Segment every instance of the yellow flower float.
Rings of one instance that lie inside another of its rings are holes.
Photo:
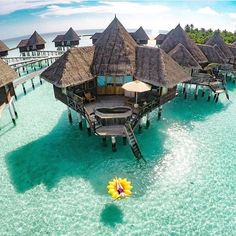
[[[107,186],[108,192],[114,200],[120,200],[131,196],[132,194],[131,189],[132,191],[132,187],[133,188],[130,181],[128,181],[125,177],[124,179],[115,177],[117,178],[112,179],[114,180],[109,181],[109,182]]]

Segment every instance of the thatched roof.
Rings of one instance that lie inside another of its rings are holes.
[[[233,54],[232,53],[226,44],[223,39],[218,32],[215,32],[213,36],[206,42],[206,45],[210,45],[212,46],[217,45],[225,55],[227,59],[233,58]]]
[[[215,44],[213,47],[217,52],[220,56],[222,58],[224,59],[222,60],[228,61],[229,60],[223,52],[218,45]]]
[[[178,64],[184,67],[191,68],[199,68],[200,70],[201,66],[199,64],[190,53],[183,45],[179,43],[177,46],[168,53]]]
[[[223,64],[225,62],[223,58],[220,55],[216,49],[217,48],[210,45],[200,44],[198,44],[199,49],[200,48],[207,58],[209,63],[216,63]]]
[[[137,47],[136,64],[136,69],[135,78],[144,82],[150,83],[150,84],[158,86],[162,86],[170,88],[173,87],[179,83],[185,81],[190,80],[190,76],[189,76],[183,71],[182,67],[178,64],[168,55],[160,48],[144,47]]]
[[[93,75],[91,73],[90,67],[92,63],[94,52],[94,46],[88,47],[71,48],[42,73],[41,75],[44,79],[58,87],[64,87],[77,85],[89,80],[93,79]]]
[[[233,45],[227,45],[234,57],[235,59],[236,57],[236,44],[235,46]]]
[[[185,73],[180,65],[179,65],[168,55],[161,49],[149,47],[139,47],[116,17],[103,33],[93,47],[73,48],[67,52],[47,69],[42,73],[42,77],[51,83],[58,87],[64,87],[73,86],[84,82],[101,75],[116,76],[131,75],[140,80],[156,86],[172,87],[181,82],[188,80],[189,78]]]
[[[130,33],[132,37],[136,40],[149,40],[149,38],[147,34],[143,28],[142,25],[136,32],[132,33]]]
[[[133,74],[135,69],[135,49],[137,46],[137,44],[117,18],[115,17],[113,21],[110,24],[105,30],[95,44],[95,48],[94,57],[92,68],[92,73],[98,75],[126,75]]]
[[[51,42],[62,42],[64,38],[64,35],[57,35],[53,41]]]
[[[0,52],[4,52],[9,50],[9,49],[6,45],[5,43],[0,40]]]
[[[164,41],[167,35],[165,34],[160,34],[156,36],[155,39],[156,40]]]
[[[74,31],[72,27],[70,27],[70,29],[63,35],[57,35],[55,39],[51,42],[55,42],[70,41],[78,41],[80,40],[80,36]]]
[[[17,75],[15,71],[6,63],[1,59],[0,60],[0,87],[5,86],[7,84],[11,82],[17,78]]]
[[[191,40],[187,35],[180,25],[178,25],[175,29],[171,30],[167,35],[165,39],[161,45],[161,48],[167,53],[168,53],[173,49],[180,43],[187,49],[198,63],[202,63],[207,62],[207,58],[206,57],[201,50],[197,47],[196,43]]]
[[[37,32],[36,30],[31,36],[29,39],[25,39],[21,40],[17,47],[20,48],[20,47],[24,47],[36,45],[41,45],[46,43],[46,42]]]

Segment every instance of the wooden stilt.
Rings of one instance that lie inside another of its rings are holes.
[[[202,97],[204,97],[205,93],[205,87],[203,85],[202,92]]]
[[[162,106],[160,106],[158,110],[158,120],[162,119],[161,118],[162,112]]]
[[[103,143],[103,146],[106,146],[107,145],[106,141],[106,137],[105,135],[102,139]]]
[[[14,101],[13,100],[11,104],[12,104],[13,111],[17,120],[18,117],[18,114],[15,107]]]
[[[141,134],[142,132],[142,126],[140,122],[139,121],[138,129],[138,133]]]
[[[208,90],[209,92],[208,93],[208,97],[207,101],[209,102],[211,99],[211,92],[212,91]]]
[[[79,127],[81,131],[82,129],[82,116],[79,112],[78,115]]]
[[[23,82],[22,85],[22,86],[24,94],[26,95],[26,90]]]
[[[70,106],[67,106],[68,114],[68,118],[70,123],[72,123],[72,116],[71,111],[69,107]]]
[[[123,145],[126,145],[127,143],[127,137],[125,136],[123,136]]]
[[[218,92],[215,99],[215,103],[217,103],[219,98],[219,94]]]
[[[150,125],[149,114],[148,112],[146,115],[146,129],[149,128]]]
[[[186,83],[183,83],[183,94],[185,94],[186,90]]]
[[[41,86],[42,84],[42,80],[40,76],[39,79]]]
[[[198,94],[198,85],[196,85],[194,97],[195,100],[197,100]]]
[[[14,116],[12,111],[11,108],[10,104],[8,104],[8,108],[12,121],[15,126],[16,124],[15,116]]]
[[[112,145],[112,151],[115,152],[117,151],[116,146],[116,140],[115,136],[113,136],[111,137]]]
[[[33,79],[31,79],[32,88],[35,89],[35,85],[34,84]]]
[[[91,136],[91,128],[89,123],[86,119],[86,123],[88,134],[88,136]]]

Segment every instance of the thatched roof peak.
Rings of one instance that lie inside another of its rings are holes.
[[[40,36],[36,30],[31,36],[28,41],[28,46],[37,45],[45,44],[47,42],[42,38],[41,34]]]
[[[229,59],[234,57],[232,53],[228,47],[227,46],[223,39],[220,35],[219,32],[215,32],[213,36],[206,42],[206,45],[210,45],[212,46],[217,45],[225,55],[227,59],[228,58]]]
[[[70,27],[70,29],[65,33],[64,38],[65,41],[76,41],[80,40],[80,38],[78,34],[74,31],[72,27]]]
[[[91,47],[87,47],[71,48],[65,53],[49,67],[43,72],[41,76],[46,80],[51,83],[58,87],[63,87],[74,86],[82,83],[89,80],[93,79],[93,75],[91,73],[91,65],[93,60],[94,50],[94,46],[89,46]]]
[[[137,40],[149,40],[149,38],[147,34],[141,25],[137,30],[136,32],[135,30],[135,32],[131,34],[134,39]]]
[[[9,49],[6,44],[2,41],[0,39],[0,52],[8,51]]]
[[[135,49],[138,45],[135,41],[120,22],[116,16],[96,42],[95,47],[94,60],[92,69],[94,74],[99,75],[126,75],[134,73],[135,65]]]
[[[165,39],[161,45],[161,48],[167,53],[168,53],[173,49],[180,43],[187,49],[198,63],[202,63],[207,62],[207,58],[197,46],[195,42],[194,42],[188,37],[186,33],[180,25],[181,24],[177,25],[175,29],[173,29],[167,34]]]
[[[15,71],[6,63],[1,59],[0,60],[0,87],[5,86],[7,84],[11,82],[17,78],[17,75]]]
[[[168,53],[178,64],[184,67],[191,68],[196,68],[200,69],[201,67],[197,61],[194,58],[188,50],[180,43],[177,46]]]

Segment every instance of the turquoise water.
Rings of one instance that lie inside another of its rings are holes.
[[[16,105],[19,116],[16,128],[12,125],[8,112],[4,112],[0,125],[0,235],[205,235],[236,235],[236,208],[235,204],[236,194],[236,122],[236,85],[229,84],[231,102],[220,96],[219,103],[207,102],[205,97],[195,101],[192,96],[186,100],[180,95],[173,101],[164,106],[162,121],[157,121],[157,112],[151,113],[151,124],[149,129],[144,128],[142,134],[136,134],[140,147],[147,161],[147,165],[141,167],[137,165],[128,146],[122,146],[122,140],[118,139],[117,152],[112,154],[110,139],[106,146],[102,144],[101,138],[94,136],[88,137],[85,126],[83,130],[79,130],[76,114],[73,113],[74,122],[71,126],[67,119],[66,108],[63,104],[55,100],[53,95],[52,86],[45,82],[41,86],[37,84],[35,91],[31,90],[29,82],[27,96],[22,95],[22,87],[17,88],[18,99]],[[115,176],[126,177],[133,182],[134,190],[134,195],[126,200],[112,203],[106,191],[107,182]]]

